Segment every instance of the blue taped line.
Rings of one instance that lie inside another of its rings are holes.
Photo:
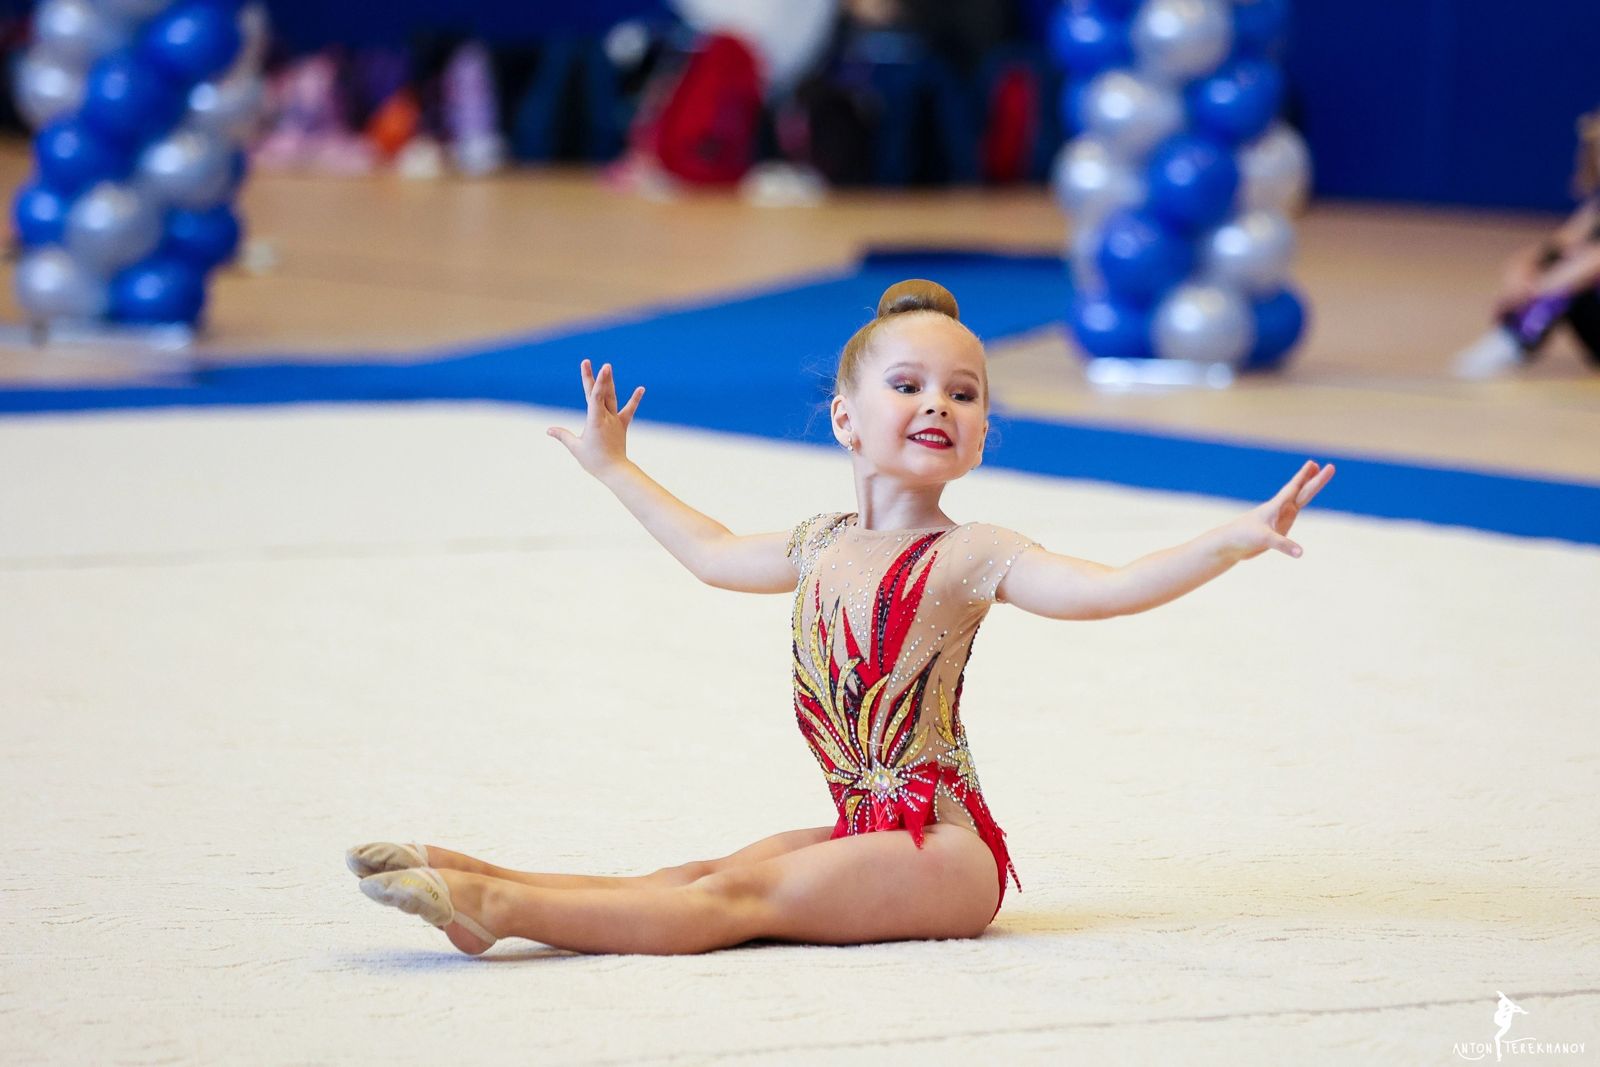
[[[1054,255],[1018,256],[979,252],[906,249],[874,252],[854,270],[708,303],[663,308],[649,317],[621,318],[524,338],[423,364],[266,364],[207,368],[182,385],[100,389],[0,389],[0,414],[236,405],[481,400],[532,404],[581,411],[577,362],[614,363],[622,398],[642,381],[648,388],[640,411],[655,422],[835,447],[825,411],[839,348],[854,326],[870,318],[876,298],[890,283],[909,276],[933,276],[960,295],[964,320],[991,342],[1061,321],[1069,290],[1062,262]],[[1317,500],[1317,508],[1600,545],[1600,485],[1320,454],[1013,416],[995,410],[986,466],[1250,501],[1266,500],[1308,458],[1337,463],[1340,473]]]

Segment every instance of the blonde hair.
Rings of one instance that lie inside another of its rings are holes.
[[[932,312],[944,315],[960,324],[959,307],[953,295],[942,285],[926,279],[907,279],[891,286],[883,292],[878,303],[875,317],[864,324],[853,334],[842,350],[835,378],[835,392],[841,394],[854,389],[859,379],[860,367],[869,354],[870,344],[875,331],[881,324],[897,315],[918,312]],[[989,408],[989,392],[986,376],[983,385],[983,396],[985,411]]]

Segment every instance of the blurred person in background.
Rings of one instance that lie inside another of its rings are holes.
[[[1544,242],[1519,249],[1506,264],[1495,306],[1497,325],[1456,357],[1455,372],[1458,377],[1475,379],[1499,376],[1532,361],[1555,328],[1563,321],[1571,325],[1590,363],[1600,368],[1600,108],[1579,117],[1577,160],[1572,186],[1581,203],[1573,215]]]

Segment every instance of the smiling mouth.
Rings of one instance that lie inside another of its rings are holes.
[[[911,435],[908,439],[927,447],[938,449],[947,449],[953,447],[949,438],[941,431],[922,431],[917,434]]]

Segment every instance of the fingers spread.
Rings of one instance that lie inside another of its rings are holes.
[[[1297,499],[1298,505],[1302,507],[1309,503],[1328,482],[1334,474],[1334,467],[1330,465],[1321,469],[1316,478],[1301,490]]]

